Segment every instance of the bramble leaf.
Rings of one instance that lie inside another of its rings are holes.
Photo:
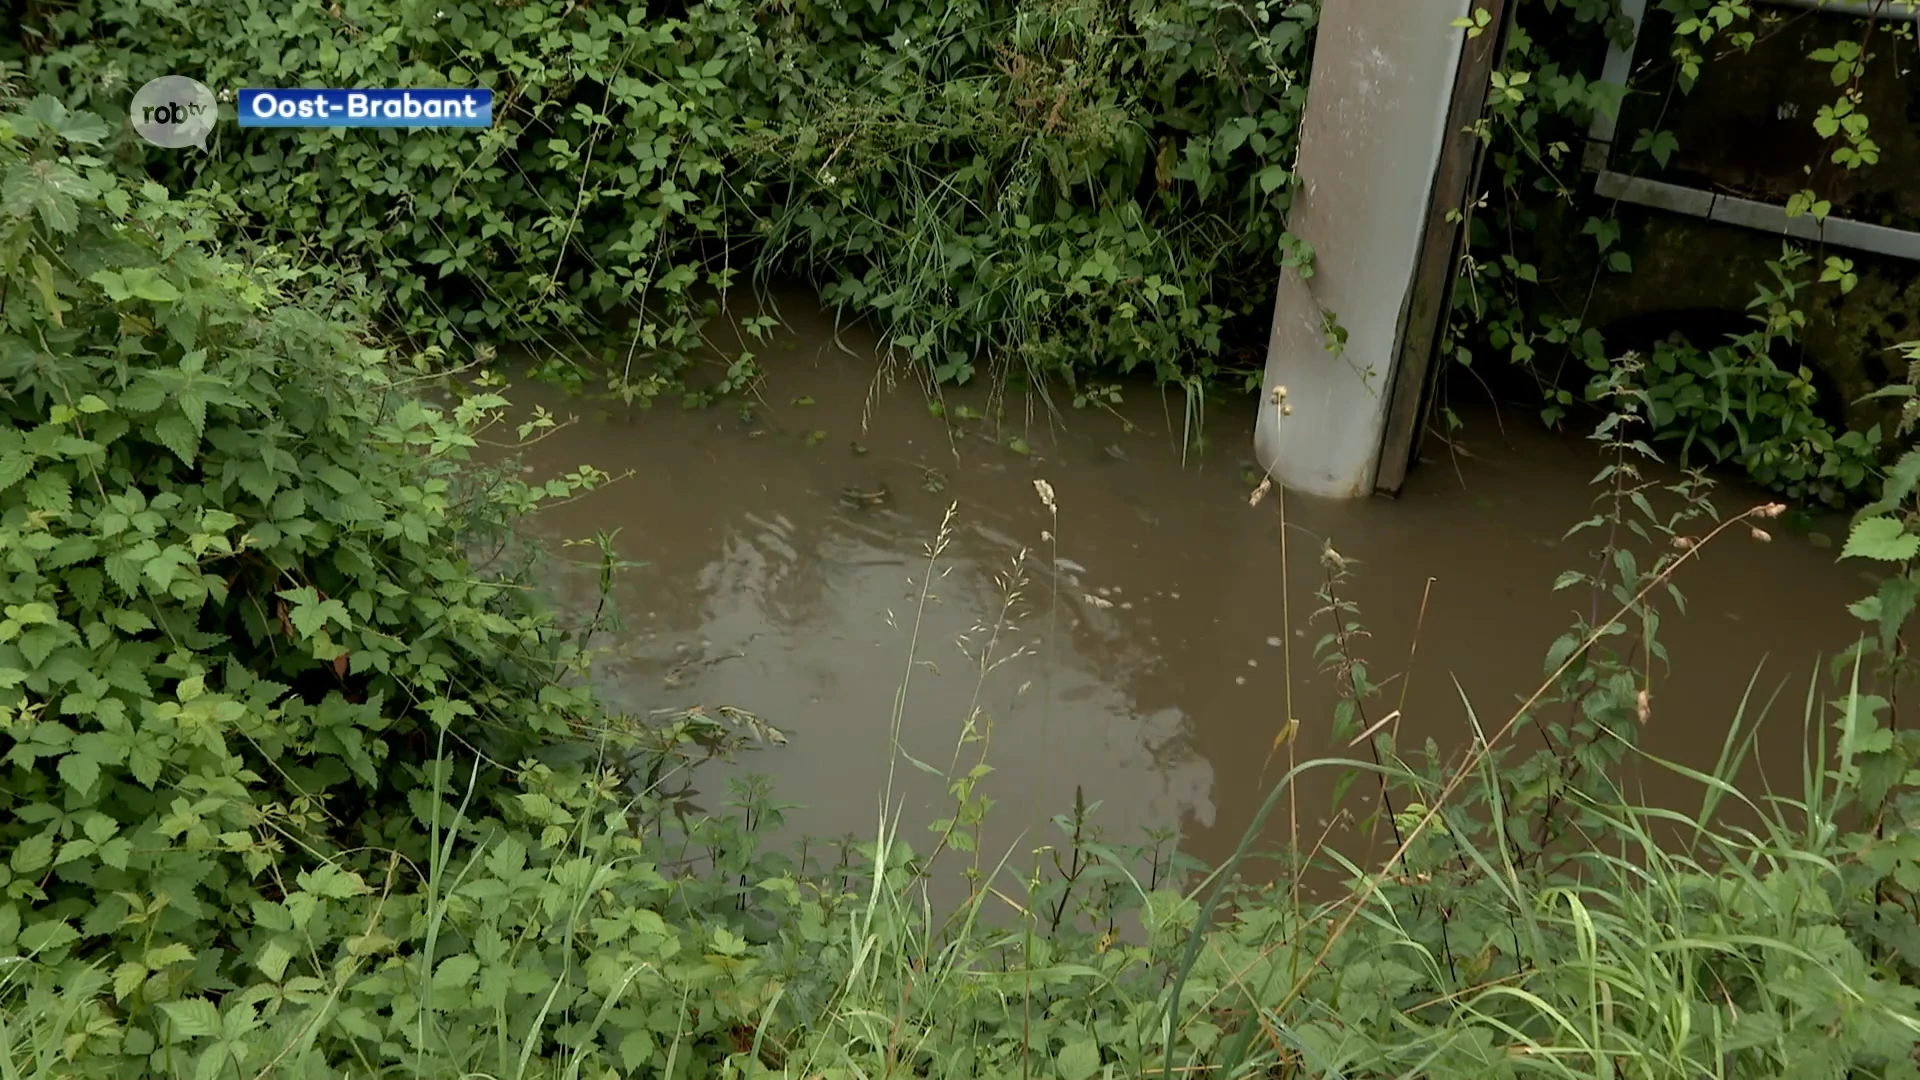
[[[1913,558],[1920,550],[1920,536],[1908,532],[1899,520],[1886,516],[1866,517],[1855,523],[1842,550],[1842,557],[1864,558],[1892,562],[1903,562]]]

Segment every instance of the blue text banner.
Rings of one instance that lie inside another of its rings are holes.
[[[485,128],[491,126],[492,90],[455,88],[451,89],[244,89],[238,94],[238,116],[240,127],[377,127],[386,128],[443,127]]]

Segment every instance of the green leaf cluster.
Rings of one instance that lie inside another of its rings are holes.
[[[623,784],[625,758],[592,752],[619,733],[584,688],[579,638],[536,609],[523,582],[461,554],[498,544],[515,516],[599,482],[591,469],[535,489],[469,460],[476,433],[501,400],[476,394],[450,411],[424,403],[417,372],[378,346],[342,287],[268,256],[241,260],[212,247],[217,198],[172,199],[158,183],[125,184],[96,151],[103,125],[40,96],[0,125],[0,559],[0,1017],[38,1017],[31,1037],[10,1026],[0,1043],[49,1055],[68,1077],[322,1075],[432,1061],[458,1075],[562,1056],[589,1071],[699,1064],[732,1049],[718,1038],[756,1003],[749,964],[706,961],[704,923],[662,915],[677,889],[648,862]],[[699,1019],[681,1008],[698,991]]]
[[[1674,447],[1683,466],[1737,465],[1753,480],[1794,500],[1839,507],[1872,500],[1883,464],[1900,449],[1882,425],[1861,421],[1798,359],[1808,317],[1820,317],[1825,284],[1846,296],[1863,280],[1850,260],[1830,256],[1815,281],[1794,274],[1810,257],[1791,243],[1777,260],[1759,260],[1739,271],[1757,277],[1750,328],[1710,339],[1676,334],[1655,342],[1630,320],[1593,326],[1596,293],[1609,275],[1630,273],[1649,254],[1645,210],[1594,193],[1591,176],[1601,152],[1614,172],[1657,178],[1680,166],[1687,152],[1672,129],[1622,125],[1610,150],[1585,138],[1597,116],[1618,118],[1628,95],[1652,95],[1678,104],[1711,66],[1744,55],[1765,35],[1766,7],[1737,0],[1666,0],[1649,6],[1646,19],[1629,20],[1616,0],[1514,0],[1508,45],[1491,80],[1489,108],[1474,130],[1486,142],[1487,181],[1453,217],[1466,223],[1468,254],[1461,261],[1442,352],[1464,366],[1484,357],[1508,363],[1539,388],[1541,418],[1557,426],[1583,396],[1590,404],[1607,396],[1614,369],[1631,366],[1648,387],[1656,440]],[[1841,38],[1808,54],[1844,90],[1808,124],[1822,142],[1806,159],[1811,186],[1786,198],[1785,214],[1824,220],[1832,207],[1830,162],[1854,170],[1878,160],[1856,84],[1872,58],[1873,22],[1832,18],[1810,40],[1823,40],[1832,26]],[[1666,56],[1667,62],[1638,64],[1623,83],[1609,82],[1602,65],[1609,45],[1622,45],[1638,34],[1638,58]],[[1595,240],[1594,250],[1555,242],[1577,229]]]
[[[715,301],[746,270],[812,278],[832,302],[889,328],[896,343],[944,381],[966,381],[990,363],[1078,380],[1139,369],[1168,379],[1221,374],[1233,323],[1266,304],[1277,269],[1312,257],[1284,228],[1316,6],[1306,1],[969,0],[956,6],[827,0],[769,9],[729,2],[695,3],[664,13],[639,4],[378,0],[279,8],[187,0],[161,20],[130,0],[86,0],[36,13],[33,50],[22,55],[30,84],[73,107],[117,116],[129,88],[161,74],[188,72],[215,88],[267,85],[487,86],[496,92],[496,125],[488,131],[288,131],[258,140],[224,124],[206,158],[153,151],[122,131],[113,149],[176,187],[205,186],[230,195],[243,214],[226,239],[265,237],[365,274],[383,320],[418,342],[454,351],[518,341],[555,356],[618,343],[620,364],[591,374],[631,401],[741,389],[758,376],[750,347],[706,388],[688,383]]]

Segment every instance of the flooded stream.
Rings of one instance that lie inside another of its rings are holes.
[[[764,357],[763,402],[749,419],[730,406],[626,413],[523,382],[509,396],[578,419],[526,453],[528,469],[541,479],[587,463],[627,477],[574,503],[542,513],[537,530],[558,539],[616,531],[619,555],[646,564],[620,578],[618,651],[601,668],[612,701],[633,710],[733,704],[786,731],[788,743],[750,752],[735,770],[771,774],[792,834],[872,836],[889,779],[905,807],[900,833],[925,850],[925,822],[949,812],[944,782],[892,754],[897,690],[899,750],[946,773],[965,729],[988,733],[989,855],[1058,839],[1047,817],[1070,808],[1078,785],[1108,837],[1136,841],[1148,829],[1178,830],[1183,850],[1209,862],[1228,855],[1284,764],[1269,754],[1287,716],[1287,634],[1300,755],[1351,754],[1329,737],[1335,683],[1317,670],[1312,647],[1327,627],[1310,622],[1324,539],[1354,563],[1349,595],[1371,635],[1361,646],[1377,679],[1403,672],[1427,601],[1400,724],[1402,746],[1464,747],[1470,734],[1463,698],[1494,726],[1542,679],[1544,652],[1586,594],[1550,591],[1560,571],[1590,563],[1593,535],[1562,536],[1592,510],[1596,447],[1515,417],[1502,432],[1492,412],[1467,416],[1472,458],[1433,449],[1400,498],[1336,503],[1287,498],[1291,631],[1283,617],[1278,500],[1248,504],[1253,402],[1208,409],[1209,452],[1181,460],[1182,401],[1137,388],[1114,410],[1067,410],[1064,429],[1051,431],[1037,405],[1011,398],[996,441],[992,423],[955,419],[990,407],[983,393],[948,394],[941,418],[917,386],[877,387],[874,337],[832,328],[831,319],[791,293],[780,300],[788,328]],[[1851,643],[1854,625],[1843,606],[1869,588],[1835,551],[1786,534],[1762,544],[1737,531],[1704,552],[1680,579],[1689,614],[1663,624],[1672,666],[1656,675],[1644,745],[1654,753],[1710,768],[1747,682],[1759,667],[1758,699],[1782,690],[1762,759],[1797,778],[1801,703],[1815,660]],[[1328,815],[1330,775],[1297,791],[1302,830],[1315,832]],[[1766,500],[1723,482],[1714,497],[1723,514]],[[593,603],[594,573],[585,570],[563,583],[568,602]],[[979,655],[999,625],[992,668],[982,677]],[[705,800],[724,797],[719,773],[702,779]],[[1035,491],[1038,478],[1055,492],[1057,521]],[[957,750],[961,771],[979,758],[977,742]],[[929,585],[927,547],[941,544]]]

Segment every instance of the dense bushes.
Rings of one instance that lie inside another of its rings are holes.
[[[475,132],[220,132],[211,157],[152,151],[118,131],[115,154],[179,187],[215,184],[245,210],[228,232],[273,241],[307,258],[346,261],[367,275],[385,323],[454,354],[523,341],[558,374],[592,377],[626,399],[706,398],[748,387],[761,375],[753,344],[696,376],[715,294],[771,273],[804,275],[847,314],[873,316],[929,379],[966,381],[988,366],[1064,383],[1084,401],[1123,373],[1147,374],[1195,392],[1251,376],[1277,269],[1312,257],[1284,228],[1317,6],[1307,0],[970,0],[956,5],[815,0],[678,4],[377,0],[276,10],[209,0],[84,0],[62,7],[27,6],[18,56],[33,87],[115,118],[134,86],[163,73],[191,73],[215,85],[490,85],[500,96],[495,129]],[[1632,270],[1616,206],[1578,194],[1576,148],[1596,111],[1616,110],[1626,89],[1598,78],[1605,42],[1629,31],[1616,0],[1522,2],[1482,131],[1489,144],[1487,190],[1461,211],[1471,238],[1443,351],[1462,365],[1491,358],[1537,382],[1548,424],[1601,394],[1619,349],[1582,321],[1595,281]],[[1733,465],[1793,499],[1837,504],[1872,498],[1883,458],[1878,431],[1847,432],[1809,372],[1775,357],[1796,347],[1810,289],[1849,288],[1849,262],[1829,255],[1822,270],[1764,282],[1753,331],[1737,340],[1669,344],[1640,371],[1673,404],[1652,433],[1689,465]],[[1638,89],[1683,94],[1711,63],[1700,42],[1751,47],[1748,5],[1675,0],[1668,43],[1645,42]],[[1672,132],[1640,131],[1619,166],[1664,162],[1676,146]],[[1590,252],[1541,250],[1559,216],[1593,239]],[[1844,152],[1865,136],[1850,123],[1822,135]],[[1824,214],[1811,189],[1794,206]]]
[[[386,323],[457,356],[507,342],[530,343],[555,374],[592,378],[626,399],[706,398],[750,387],[762,372],[754,344],[696,375],[716,294],[772,273],[807,276],[847,315],[873,316],[926,378],[963,382],[988,367],[1065,383],[1082,401],[1127,372],[1181,384],[1190,392],[1252,378],[1276,271],[1312,257],[1284,228],[1317,7],[1308,0],[973,0],[957,5],[816,0],[678,5],[382,0],[277,10],[198,0],[86,0],[28,12],[18,58],[34,88],[115,118],[134,86],[163,73],[192,73],[224,91],[245,85],[488,85],[500,95],[492,131],[220,133],[210,157],[154,151],[118,132],[122,164],[153,169],[173,186],[216,185],[245,210],[230,230],[365,272]],[[1462,211],[1471,239],[1443,352],[1464,364],[1490,356],[1539,382],[1546,422],[1594,400],[1618,351],[1581,319],[1595,281],[1632,270],[1615,206],[1575,195],[1573,150],[1595,112],[1618,109],[1623,89],[1597,77],[1605,41],[1628,32],[1615,0],[1523,3],[1482,129],[1489,144],[1488,192]],[[1840,503],[1871,498],[1880,470],[1879,432],[1846,432],[1808,373],[1768,355],[1794,346],[1809,290],[1848,282],[1836,255],[1821,272],[1766,284],[1755,330],[1738,341],[1673,344],[1641,372],[1676,404],[1654,434],[1689,464],[1736,466],[1794,499]],[[1685,0],[1670,64],[1635,76],[1684,94],[1705,63],[1694,40],[1718,33],[1747,48],[1746,7]],[[1538,251],[1549,203],[1572,207],[1591,253]],[[1667,159],[1672,133],[1644,131],[1620,164]]]
[[[224,91],[247,85],[487,85],[499,96],[491,132],[276,132],[263,138],[225,129],[209,158],[151,153],[125,135],[117,152],[187,181],[218,185],[245,210],[244,232],[363,269],[395,326],[448,349],[507,341],[615,344],[614,388],[644,399],[678,386],[707,314],[699,287],[728,288],[752,267],[810,274],[854,314],[874,314],[942,379],[961,379],[998,360],[1083,380],[1139,368],[1169,379],[1217,373],[1223,326],[1266,301],[1277,264],[1306,255],[1281,231],[1314,8],[1303,0],[1224,4],[1208,0],[971,0],[963,5],[721,2],[674,6],[378,0],[277,10],[201,0],[154,6],[127,0],[88,0],[40,15],[26,37],[28,81],[68,103],[114,117],[133,88],[162,73],[190,73]],[[755,376],[748,356],[708,389],[735,390]]]
[[[0,948],[32,965],[8,967],[11,988],[30,985],[69,1043],[15,1027],[13,1050],[68,1057],[60,1075],[332,1075],[349,1063],[444,1058],[464,1070],[501,1048],[479,1033],[515,1029],[515,1048],[544,1046],[543,1023],[583,1023],[634,983],[618,1015],[601,1017],[607,1058],[634,1067],[665,1052],[643,1038],[656,1000],[687,1053],[729,1020],[711,990],[698,1020],[672,1010],[705,967],[666,962],[699,923],[659,917],[675,888],[638,858],[640,839],[573,815],[618,788],[567,751],[609,722],[573,684],[576,640],[528,606],[525,590],[457,554],[501,539],[502,522],[597,478],[587,473],[540,490],[460,466],[491,398],[466,399],[451,417],[423,404],[400,366],[327,308],[352,300],[270,258],[244,263],[209,251],[210,224],[223,209],[204,199],[172,200],[158,184],[125,185],[86,150],[107,134],[102,121],[40,97],[22,114],[0,115],[0,416],[0,575],[4,769],[0,776]],[[570,1028],[572,1054],[598,1061],[593,1036]],[[485,861],[468,861],[474,839],[489,843]]]

